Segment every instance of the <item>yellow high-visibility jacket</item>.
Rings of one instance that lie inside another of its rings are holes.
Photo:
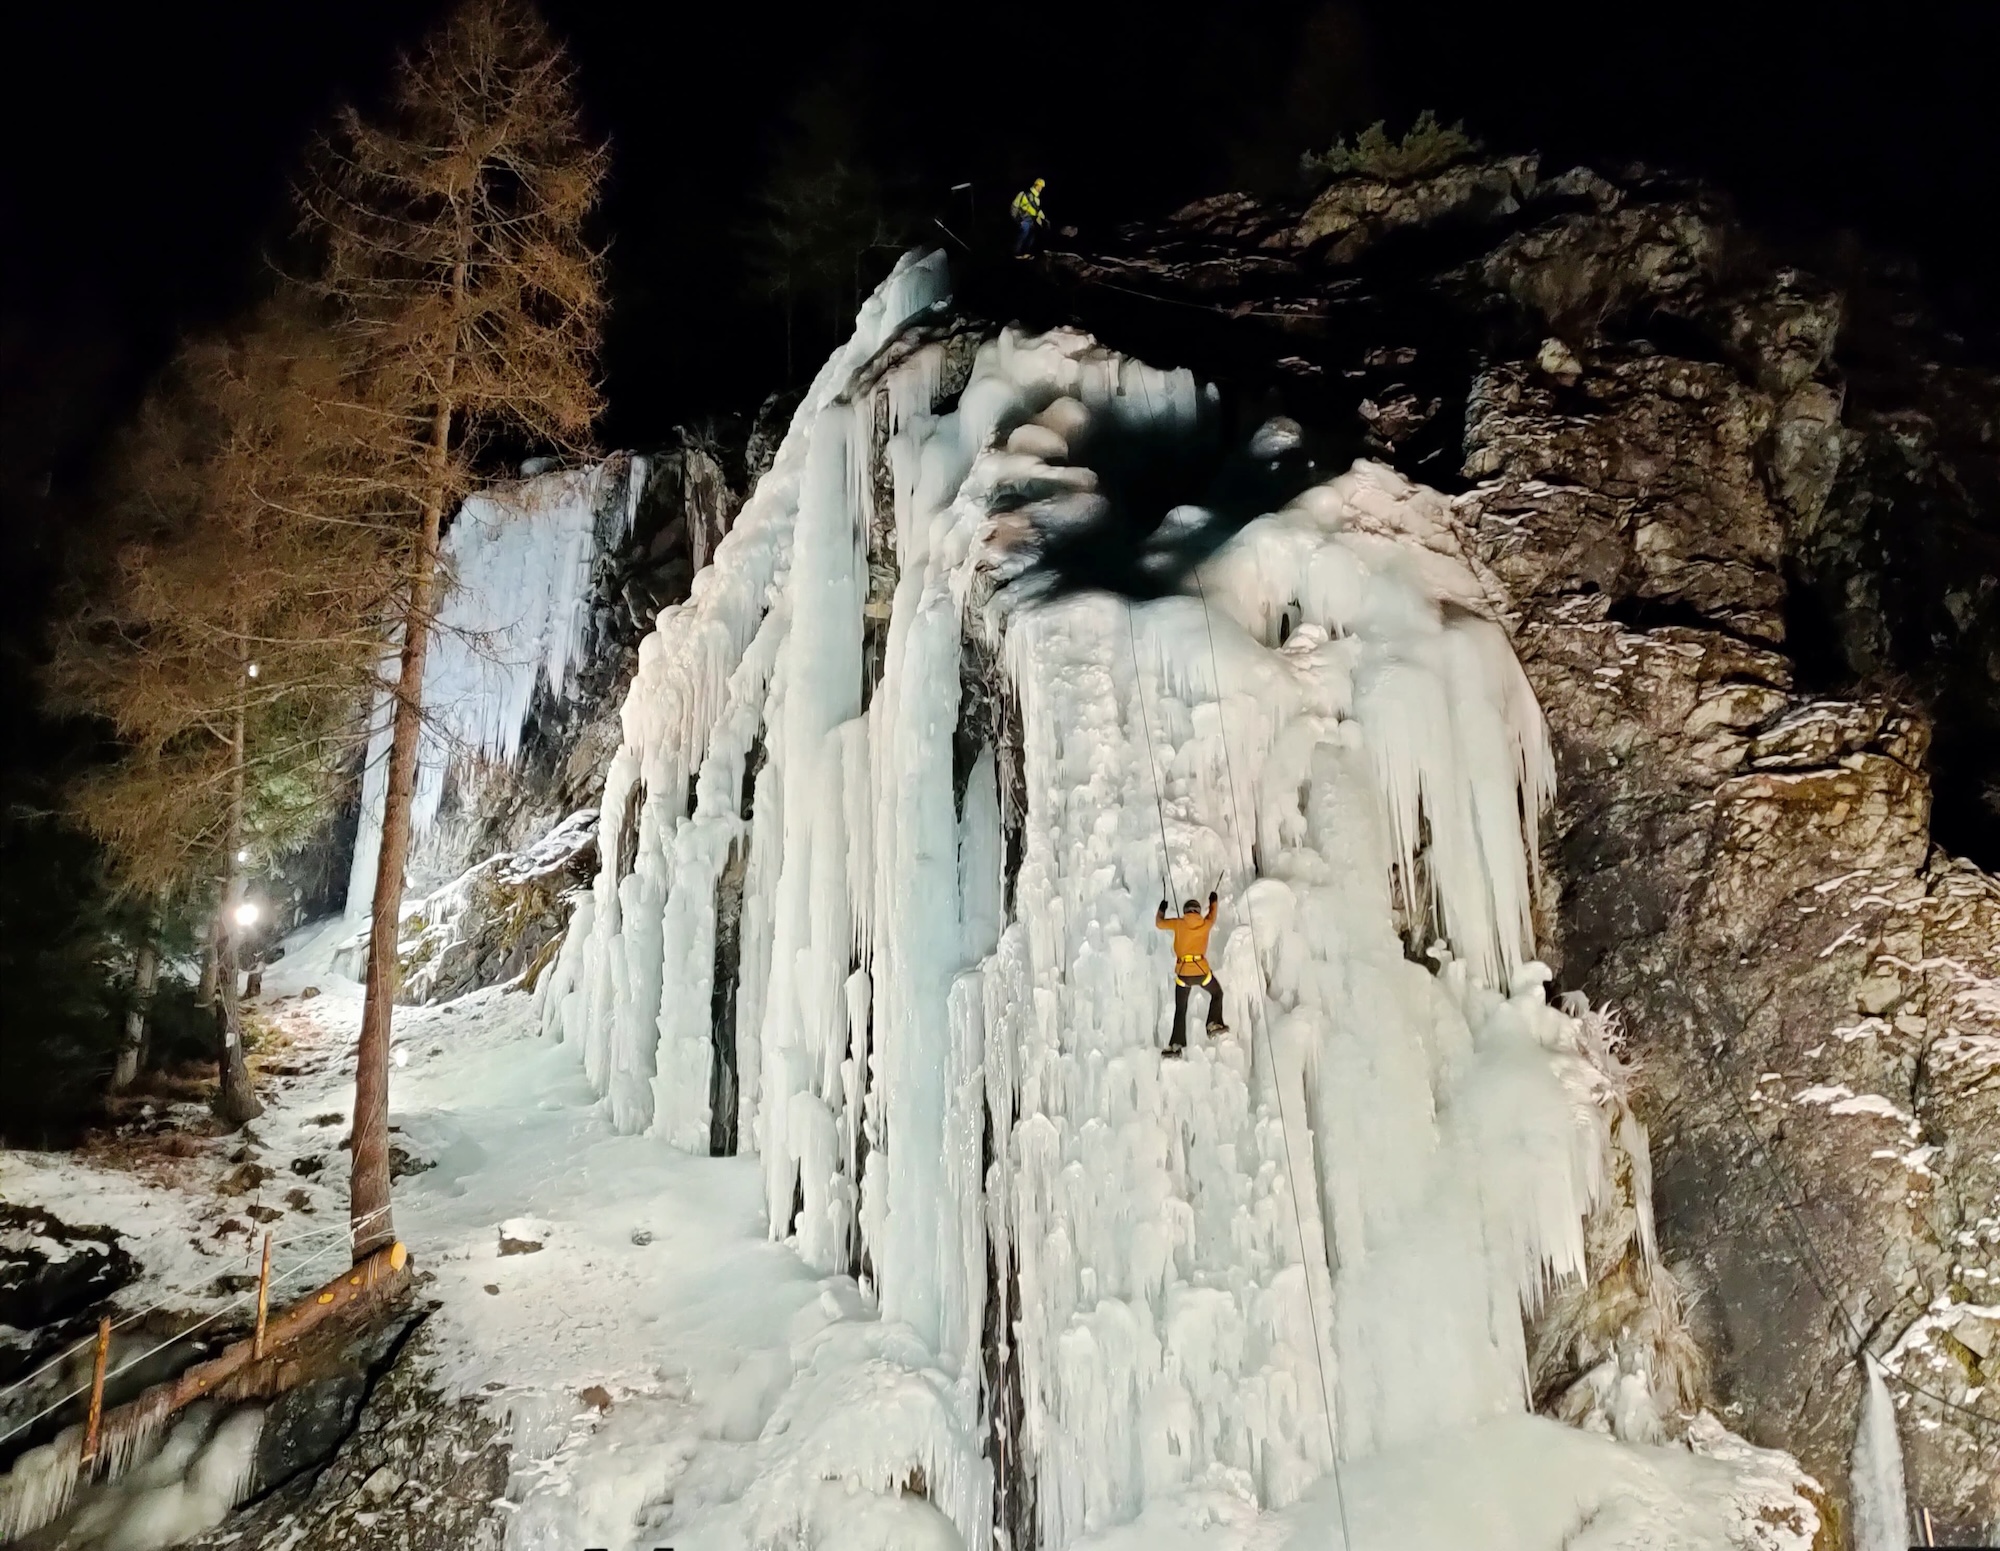
[[[1206,981],[1213,974],[1205,953],[1219,907],[1212,901],[1205,914],[1170,917],[1163,912],[1156,912],[1156,927],[1173,933],[1175,954],[1175,977],[1190,984]]]
[[[1046,224],[1044,214],[1037,195],[1031,190],[1024,190],[1015,197],[1011,208],[1013,216],[1017,219],[1031,219],[1038,225]]]

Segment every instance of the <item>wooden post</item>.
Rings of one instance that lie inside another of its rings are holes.
[[[94,1360],[92,1384],[81,1456],[83,1464],[86,1468],[94,1464],[97,1454],[103,1411],[103,1400],[112,1322],[107,1314],[100,1317]]]
[[[257,1295],[256,1318],[252,1356],[254,1360],[261,1360],[265,1353],[265,1340],[267,1320],[272,1238],[268,1230],[263,1237],[262,1258]]]
[[[317,1291],[282,1311],[267,1330],[267,1345],[283,1348],[330,1317],[383,1291],[401,1288],[408,1253],[402,1242],[395,1242],[359,1262]],[[162,1413],[171,1413],[208,1396],[251,1364],[251,1342],[241,1340],[214,1357],[187,1370],[176,1379],[155,1387],[166,1398],[161,1404]]]
[[[101,1406],[110,1329],[108,1318],[100,1323],[96,1371],[89,1422],[82,1455],[84,1471],[100,1452],[112,1457],[161,1425],[165,1419],[199,1400],[267,1399],[287,1392],[306,1378],[306,1366],[277,1355],[326,1321],[376,1301],[398,1296],[408,1288],[408,1252],[402,1242],[394,1242],[349,1268],[324,1286],[269,1318],[264,1340],[271,1354],[260,1363],[252,1358],[253,1338],[240,1339],[216,1355],[107,1412]]]

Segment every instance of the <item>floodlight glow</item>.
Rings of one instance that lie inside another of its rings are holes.
[[[253,926],[259,918],[260,913],[258,905],[254,902],[247,900],[237,906],[233,913],[233,917],[236,924],[243,927]]]

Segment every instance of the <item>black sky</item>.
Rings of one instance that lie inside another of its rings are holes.
[[[1578,6],[1294,0],[1189,6],[1072,3],[1064,6],[824,5],[793,14],[765,4],[545,2],[581,64],[588,115],[614,141],[615,173],[604,220],[613,245],[609,440],[645,444],[681,417],[751,407],[782,369],[772,320],[745,308],[737,234],[790,105],[814,83],[846,94],[871,150],[943,203],[947,185],[970,178],[990,209],[1031,171],[1048,175],[1055,214],[1088,223],[1221,189],[1347,127],[1434,107],[1502,149],[1542,148],[1554,161],[1643,159],[1716,178],[1760,220],[1798,231],[1850,227],[1974,291],[1989,291],[1986,230],[1996,194],[1993,77],[2000,64],[2000,12],[1990,6],[1715,4]],[[338,101],[378,91],[393,56],[441,10],[432,0],[212,0],[132,11],[80,4],[19,9],[7,23],[12,82],[0,106],[0,477],[11,490],[9,523],[33,525],[44,476],[72,481],[179,330],[225,317],[256,283],[263,249],[284,220],[284,186],[304,141]]]

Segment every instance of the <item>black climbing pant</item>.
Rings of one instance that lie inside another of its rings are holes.
[[[1190,992],[1196,988],[1204,988],[1208,994],[1207,1024],[1212,1030],[1224,1024],[1222,997],[1223,993],[1219,979],[1211,973],[1206,980],[1188,981],[1175,977],[1175,1012],[1169,1048],[1176,1050],[1186,1049],[1186,1018]]]

